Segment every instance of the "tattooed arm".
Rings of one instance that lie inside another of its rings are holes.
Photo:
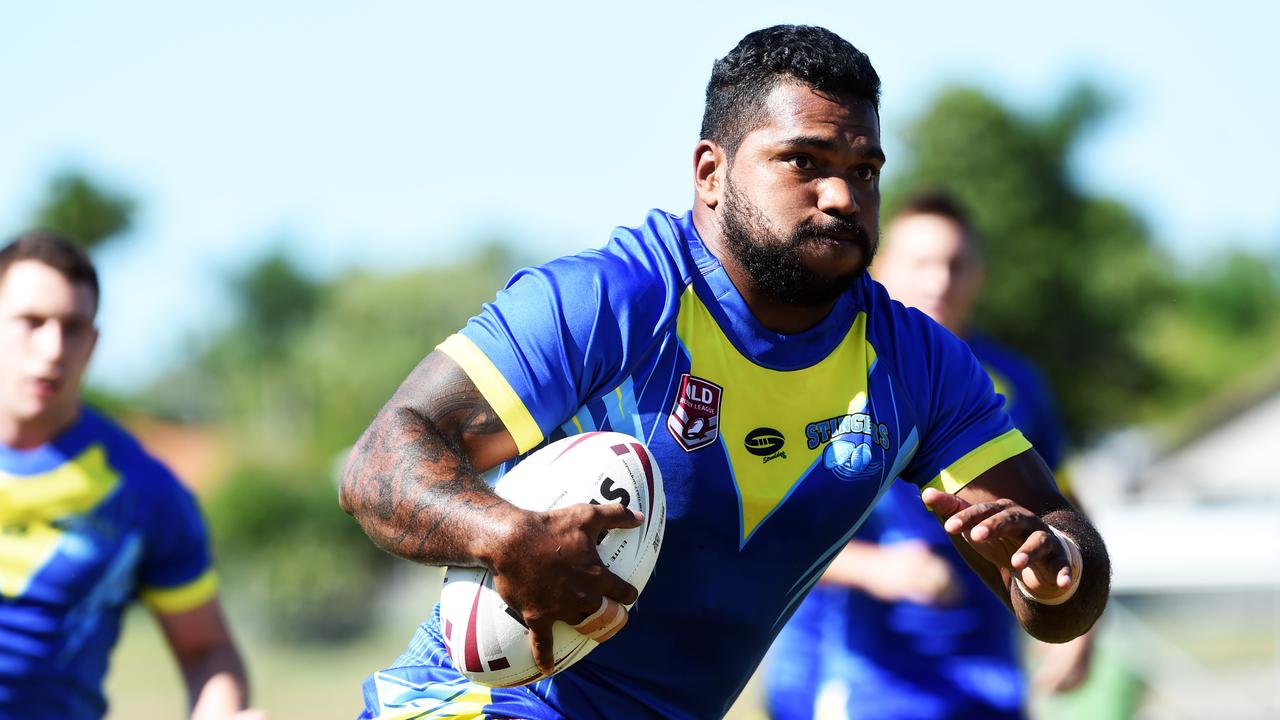
[[[477,565],[484,564],[484,547],[500,542],[504,521],[509,522],[518,514],[514,508],[497,497],[477,474],[517,454],[510,434],[464,372],[447,355],[435,350],[416,367],[367,428],[350,455],[342,475],[340,501],[343,509],[354,516],[374,542],[392,554],[427,564]]]
[[[517,447],[509,432],[464,371],[446,354],[434,350],[412,372],[359,439],[343,470],[340,497],[341,508],[355,517],[372,540],[390,553],[425,564],[487,567],[495,573],[495,587],[509,604],[520,609],[533,634],[535,660],[544,671],[552,668],[551,627],[557,619],[574,624],[599,609],[606,598],[623,603],[634,602],[636,590],[602,566],[593,539],[605,528],[637,526],[640,520],[619,504],[577,505],[547,512],[524,511],[497,497],[478,474],[516,455]]]

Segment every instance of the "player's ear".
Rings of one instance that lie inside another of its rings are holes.
[[[711,140],[703,139],[696,145],[694,155],[695,167],[695,188],[698,201],[711,209],[715,209],[719,203],[723,192],[724,180],[728,167],[727,157],[722,146]]]

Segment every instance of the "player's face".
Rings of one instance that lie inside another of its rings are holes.
[[[781,83],[772,90],[765,104],[766,118],[761,126],[747,133],[730,163],[719,216],[726,245],[758,288],[786,302],[810,305],[828,303],[847,288],[868,266],[877,246],[880,197],[879,178],[884,159],[879,140],[879,121],[873,106],[866,101],[827,94],[797,84]]]
[[[93,324],[95,303],[91,289],[83,285],[74,285],[57,270],[36,260],[21,260],[12,264],[0,279],[0,348],[0,418],[11,423],[28,423],[34,421],[70,421],[76,414],[80,383],[96,342],[97,332]]]
[[[884,285],[892,297],[911,307],[916,307],[953,332],[963,333],[967,326],[972,308],[981,288],[983,274],[980,258],[965,238],[962,228],[950,219],[936,215],[914,214],[894,221],[886,228],[886,246],[876,261],[873,273],[876,279]]]

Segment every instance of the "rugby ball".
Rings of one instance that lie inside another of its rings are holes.
[[[665,524],[666,506],[661,471],[643,443],[630,435],[613,432],[590,432],[562,439],[530,454],[497,482],[496,494],[523,509],[544,511],[580,503],[620,503],[643,514],[644,522],[637,528],[608,530],[596,543],[603,565],[642,592],[658,558]],[[489,569],[450,567],[446,569],[440,601],[440,627],[454,667],[469,680],[491,687],[508,687],[530,683],[545,677],[534,663],[530,632],[517,612],[508,606],[494,589],[494,576]],[[624,618],[619,612],[616,617],[595,617],[577,626],[557,621],[553,629],[556,673],[572,665],[608,638]]]

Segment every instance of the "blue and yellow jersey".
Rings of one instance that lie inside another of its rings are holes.
[[[780,335],[759,324],[715,257],[702,245],[689,214],[679,217],[654,210],[641,228],[616,230],[607,246],[521,271],[481,313],[439,347],[459,363],[505,423],[523,454],[566,435],[609,428],[644,439],[662,470],[667,501],[667,531],[656,568],[625,629],[569,670],[523,688],[490,691],[464,682],[449,666],[436,617],[428,618],[394,668],[374,674],[365,684],[366,717],[681,718],[720,718],[740,692],[777,633],[880,496],[900,477],[918,489],[930,484],[953,492],[992,466],[1030,447],[1010,423],[992,386],[969,350],[923,315],[892,301],[871,277],[861,277],[820,324],[800,334]]]
[[[908,602],[884,602],[858,590],[828,585],[819,586],[808,597],[780,635],[771,651],[766,676],[771,716],[776,720],[808,719],[814,716],[905,720],[912,718],[1022,718],[1026,689],[1015,645],[1016,622],[1007,608],[966,565],[935,517],[922,505],[916,489],[900,483],[889,490],[854,537],[872,543],[923,542],[951,563],[959,588],[958,600],[944,608]],[[1063,435],[1048,386],[1031,363],[980,334],[965,339],[1003,397],[1008,415],[1052,468],[1061,461]]]
[[[0,446],[0,718],[99,718],[107,710],[101,687],[126,604],[138,596],[160,614],[190,610],[212,599],[215,589],[204,525],[192,495],[120,428],[86,408],[75,424],[49,444],[25,451]]]

